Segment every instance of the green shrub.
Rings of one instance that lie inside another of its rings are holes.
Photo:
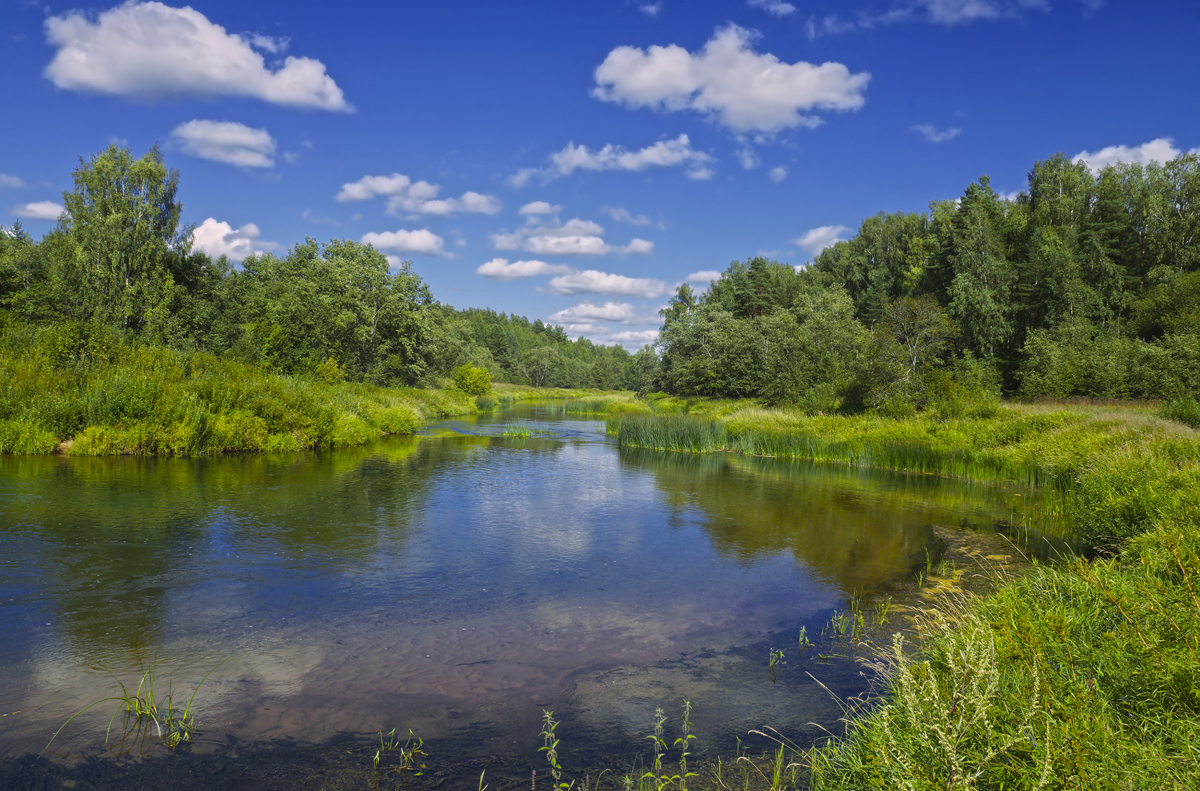
[[[1189,394],[1177,399],[1165,402],[1159,407],[1159,415],[1165,419],[1172,420],[1200,430],[1200,403]]]
[[[455,370],[452,377],[455,387],[469,395],[477,396],[488,395],[492,389],[490,373],[486,369],[468,363],[461,366]]]

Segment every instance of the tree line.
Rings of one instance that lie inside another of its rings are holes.
[[[1011,199],[998,196],[984,175],[956,200],[932,202],[926,213],[881,213],[864,220],[854,237],[824,250],[809,264],[798,268],[759,258],[733,262],[704,295],[682,285],[666,307],[656,356],[646,349],[635,358],[635,371],[645,371],[641,387],[678,393],[761,398],[815,410],[874,408],[906,411],[970,392],[1036,397],[1173,398],[1194,394],[1200,379],[1200,157],[1189,153],[1164,164],[1120,163],[1094,172],[1060,154],[1033,165],[1026,190]]]
[[[304,240],[282,255],[258,252],[234,267],[224,256],[215,259],[192,246],[192,228],[180,225],[179,172],[168,168],[157,148],[136,159],[129,150],[111,146],[75,168],[73,189],[63,194],[65,210],[57,226],[37,241],[18,224],[0,231],[0,325],[55,325],[61,355],[83,357],[98,338],[206,351],[286,374],[320,373],[386,385],[414,385],[435,382],[466,364],[486,369],[494,380],[539,386],[626,388],[632,360],[626,349],[570,340],[560,327],[488,310],[458,310],[440,303],[407,262],[392,270],[386,257],[373,247],[349,240]]]

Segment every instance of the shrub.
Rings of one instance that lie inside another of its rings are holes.
[[[492,390],[490,373],[486,369],[467,363],[455,370],[452,378],[455,386],[469,395],[479,396],[488,395]]]

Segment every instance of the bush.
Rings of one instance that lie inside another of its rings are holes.
[[[469,395],[478,396],[489,395],[492,389],[490,373],[486,369],[467,363],[455,370],[452,377],[455,387]]]
[[[1190,395],[1186,395],[1181,398],[1163,403],[1159,409],[1160,417],[1182,423],[1191,427],[1200,429],[1200,403]]]

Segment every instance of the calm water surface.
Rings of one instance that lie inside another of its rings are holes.
[[[320,745],[338,736],[398,727],[470,755],[526,755],[535,766],[541,708],[558,712],[562,740],[626,757],[641,746],[657,705],[674,718],[685,698],[692,702],[700,747],[727,754],[748,729],[772,724],[803,742],[841,714],[835,701],[802,672],[808,670],[841,695],[861,691],[865,682],[854,665],[793,660],[773,684],[766,670],[770,647],[793,648],[802,624],[813,634],[853,591],[877,592],[922,562],[933,524],[993,524],[1012,515],[1014,495],[927,477],[884,474],[769,460],[618,451],[601,422],[553,416],[528,406],[492,418],[435,425],[428,436],[327,453],[177,460],[0,457],[0,744],[0,758],[36,753],[70,714],[114,689],[113,677],[135,684],[142,665],[160,658],[159,682],[187,692],[222,659],[195,699],[206,738],[243,741],[298,740]],[[57,738],[56,750],[97,753],[112,709],[106,703],[76,720]],[[515,424],[538,431],[527,440],[500,436]]]

